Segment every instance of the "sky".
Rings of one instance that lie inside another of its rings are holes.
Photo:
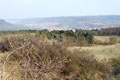
[[[35,17],[33,18],[40,17],[53,17],[70,16],[80,16],[97,15],[120,15],[120,0],[0,0],[0,19],[15,19],[20,18],[18,19],[25,18],[31,18]]]

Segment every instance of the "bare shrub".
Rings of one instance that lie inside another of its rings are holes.
[[[9,40],[11,44],[13,49],[15,49],[25,45],[29,43],[30,44],[21,49],[16,51],[15,53],[10,56],[7,62],[9,63],[13,63],[16,64],[18,71],[19,69],[19,74],[21,74],[21,78],[24,78],[28,80],[45,80],[52,79],[58,77],[60,78],[58,74],[62,71],[61,70],[64,66],[66,62],[68,62],[69,59],[68,58],[69,55],[68,54],[69,52],[65,49],[67,48],[63,46],[58,43],[52,43],[45,41],[47,42],[41,41],[43,40],[39,37],[35,38],[37,37],[31,36],[27,37],[23,36],[24,37],[18,37],[9,39]]]

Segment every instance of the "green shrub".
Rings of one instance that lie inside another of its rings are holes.
[[[107,63],[102,61],[98,61],[94,56],[85,52],[86,53],[78,51],[73,51],[73,52],[70,57],[71,61],[72,62],[67,63],[62,72],[62,74],[64,74],[68,80],[102,80],[107,79],[110,74],[110,67]]]

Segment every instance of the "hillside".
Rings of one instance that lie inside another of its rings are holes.
[[[32,29],[49,29],[54,28],[54,29],[58,28],[67,29],[72,29],[70,28],[75,29],[99,29],[107,27],[120,27],[120,16],[78,16],[74,17],[75,16],[71,17],[57,17],[41,18],[36,18],[20,19],[14,19],[6,20],[12,23],[20,24],[23,25],[27,26]]]
[[[4,20],[0,20],[0,31],[13,30],[18,30],[25,29],[25,27],[16,25],[15,24],[11,24],[7,22]]]

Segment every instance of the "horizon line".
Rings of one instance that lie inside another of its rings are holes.
[[[9,18],[3,19],[5,18],[0,18],[2,20],[17,19],[33,19],[36,18],[34,19],[39,18],[59,18],[63,17],[61,18],[66,17],[66,18],[69,17],[91,17],[104,16],[120,16],[120,15],[81,15],[79,16],[53,16],[49,17],[51,16],[45,17],[33,17],[21,18]]]

